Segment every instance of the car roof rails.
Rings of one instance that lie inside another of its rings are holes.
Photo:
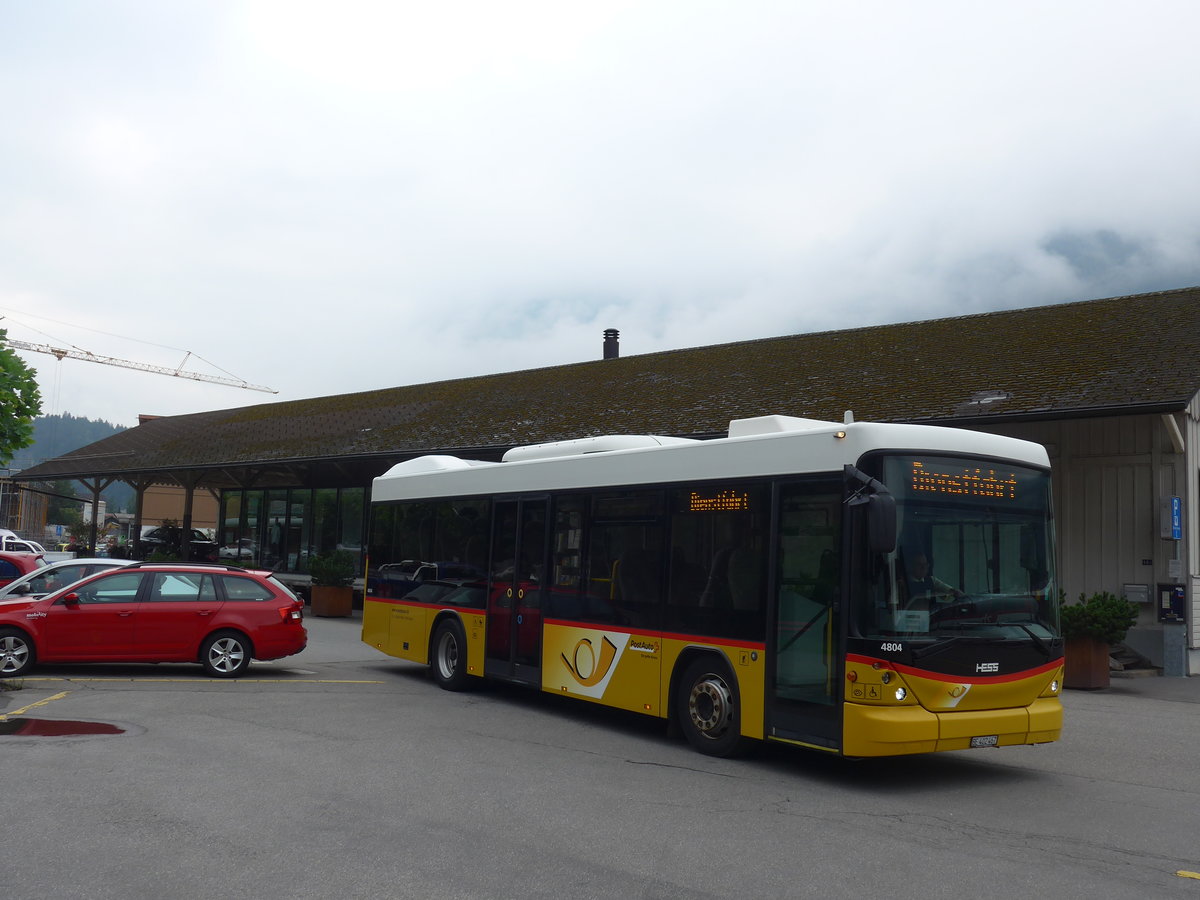
[[[244,567],[235,565],[205,561],[147,561],[134,561],[122,569],[155,567],[194,568],[208,568],[226,571],[244,572],[249,571]]]

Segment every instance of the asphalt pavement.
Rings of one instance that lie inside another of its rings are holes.
[[[44,667],[0,699],[0,714],[120,726],[122,733],[0,737],[0,841],[8,863],[0,880],[5,899],[188,900],[238,893],[270,900],[362,898],[709,900],[730,896],[844,898],[875,896],[917,900],[1007,894],[1058,898],[1200,898],[1199,799],[1192,748],[1200,741],[1198,678],[1116,678],[1102,691],[1067,691],[1063,740],[1052,744],[853,762],[770,744],[744,760],[701,757],[656,720],[506,685],[458,695],[439,690],[423,667],[387,657],[360,642],[361,612],[347,619],[306,618],[310,645],[298,656],[254,665],[242,680],[209,679],[196,665]]]
[[[1082,693],[1109,693],[1114,695],[1135,697],[1140,696],[1148,699],[1165,700],[1189,703],[1200,703],[1200,677],[1167,677],[1151,675],[1132,677],[1123,677],[1114,674],[1109,687],[1096,691],[1078,692]]]

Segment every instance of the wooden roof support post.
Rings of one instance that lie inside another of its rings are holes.
[[[134,479],[127,481],[135,489],[135,505],[131,536],[134,545],[130,548],[133,558],[144,559],[141,538],[143,522],[144,496],[146,490],[155,483],[153,479]]]
[[[185,562],[190,561],[191,556],[190,537],[192,526],[192,518],[195,489],[199,480],[198,476],[190,472],[184,474],[180,479],[185,491],[183,517],[181,525],[181,559]]]
[[[99,515],[100,493],[117,479],[111,478],[97,478],[93,479],[79,479],[80,483],[92,493],[92,512],[88,542],[88,555],[94,556],[96,552],[96,545],[98,534],[98,521]]]

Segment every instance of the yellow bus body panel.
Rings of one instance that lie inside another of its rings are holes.
[[[657,636],[584,626],[546,623],[543,633],[542,658],[542,690],[588,700],[617,708],[660,716],[665,714],[660,703],[659,687],[663,656],[663,641]]]
[[[686,639],[653,632],[635,632],[569,623],[547,622],[544,627],[542,654],[542,685],[544,691],[579,698],[630,711],[666,718],[669,712],[672,676],[684,652],[699,649],[715,652],[724,658],[735,677],[741,702],[741,731],[745,736],[761,738],[763,733],[764,655],[760,645]]]
[[[972,748],[970,739],[995,737],[994,747],[1051,742],[1059,738],[1062,726],[1062,707],[1058,698],[1039,698],[1027,707],[1004,709],[931,712],[919,706],[878,706],[850,703],[844,704],[844,755],[854,757],[886,756]]]
[[[392,605],[372,600],[368,597],[364,601],[361,638],[364,643],[386,654],[393,655],[390,646],[390,610]]]
[[[423,664],[429,664],[430,644],[434,623],[444,611],[431,606],[374,600],[368,597],[364,602],[362,641],[391,656]],[[485,648],[485,615],[459,609],[444,612],[459,619],[465,634],[467,646],[467,672],[482,677]]]
[[[484,662],[486,647],[486,616],[482,613],[462,611],[459,615],[464,631],[467,642],[467,670],[470,675],[482,677],[484,673]]]
[[[389,620],[389,639],[390,653],[395,656],[417,662],[425,663],[429,661],[430,625],[427,608],[396,603],[391,605]]]
[[[878,665],[879,661],[850,655],[846,665],[847,683],[843,725],[843,753],[847,756],[879,756],[970,749],[972,738],[995,739],[995,747],[1056,741],[1062,730],[1062,705],[1051,685],[1062,682],[1061,660],[1031,672],[1005,678],[939,676],[901,665]],[[895,699],[896,689],[903,687],[908,695],[901,702]]]
[[[846,702],[844,706],[843,738],[843,754],[847,756],[863,757],[932,752],[937,749],[939,728],[937,715],[917,706],[877,707]]]

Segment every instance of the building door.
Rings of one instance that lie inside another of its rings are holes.
[[[498,501],[494,504],[491,565],[490,569],[485,669],[486,675],[537,685],[540,681],[540,664],[547,547],[548,504],[545,498]]]

